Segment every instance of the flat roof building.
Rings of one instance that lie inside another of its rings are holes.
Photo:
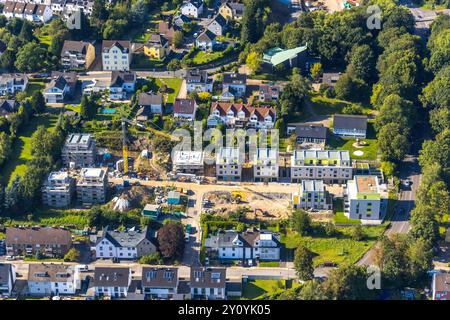
[[[64,207],[66,208],[70,206],[73,196],[75,192],[75,180],[69,176],[68,172],[64,171],[60,171],[58,172],[51,172],[46,180],[42,189],[42,194],[43,204],[47,206],[54,207]]]
[[[379,184],[378,177],[374,176],[355,176],[353,180],[348,181],[346,189],[344,191],[344,212],[347,217],[351,219],[370,220],[381,220],[382,191]]]
[[[77,194],[77,198],[79,203],[86,206],[89,205],[105,203],[107,194],[108,180],[107,168],[82,168],[78,177],[76,186]]]
[[[279,173],[278,150],[269,148],[258,148],[256,153],[254,157],[253,170],[254,176],[254,180],[257,182],[263,181],[264,182],[272,182],[278,180]]]
[[[89,167],[95,164],[96,150],[96,144],[94,138],[89,134],[70,134],[67,139],[63,147],[62,154],[62,158],[64,166],[69,167],[72,165],[76,167]]]
[[[179,173],[202,174],[204,169],[204,155],[203,151],[175,151],[173,157],[172,161],[173,165],[173,171]]]
[[[224,148],[220,148],[216,155],[216,176],[218,180],[229,181],[240,181],[242,173],[242,167],[244,160],[244,155],[241,153],[239,148],[229,147]]]
[[[299,190],[300,191],[293,194],[293,206],[295,209],[300,208],[306,210],[332,210],[332,200],[329,194],[326,190],[324,184],[322,180],[302,180]]]

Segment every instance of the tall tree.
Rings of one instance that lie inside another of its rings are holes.
[[[304,281],[310,280],[314,278],[313,255],[313,254],[305,245],[301,243],[297,248],[295,252],[294,267],[299,278]]]

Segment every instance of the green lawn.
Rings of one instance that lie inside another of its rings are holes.
[[[1,171],[4,181],[9,183],[16,175],[23,176],[27,166],[26,162],[31,159],[31,136],[36,130],[38,126],[42,125],[46,127],[50,130],[55,127],[57,120],[57,115],[47,114],[33,117],[25,130],[21,132],[19,138],[15,140],[11,157],[7,164],[3,167]]]
[[[335,212],[334,221],[335,224],[360,224],[360,221],[356,219],[351,219],[347,218],[344,214],[343,205],[343,199],[336,199],[333,204]]]
[[[278,291],[286,290],[286,280],[249,280],[248,282],[244,283],[243,287],[243,291],[242,298],[247,299],[255,299],[260,297],[266,294],[272,294]],[[299,285],[297,282],[289,282],[293,285],[290,287],[295,287]]]
[[[133,58],[131,68],[134,69],[144,69],[146,70],[159,69],[163,68],[166,64],[166,63],[167,58],[162,60],[152,59],[147,56],[143,54],[135,54]]]
[[[316,92],[310,92],[309,100],[312,108],[314,112],[318,115],[330,115],[342,113],[343,108],[347,106],[351,106],[353,103],[333,98],[329,98],[322,96]],[[372,112],[372,109],[363,106],[363,113],[368,114]]]
[[[19,225],[27,225],[31,226],[34,225],[57,226],[68,226],[72,225],[78,229],[82,229],[89,225],[89,218],[85,210],[73,210],[55,209],[45,208],[43,209],[36,209],[30,219],[27,219],[30,217],[23,217],[23,220],[17,219],[7,220],[5,223],[6,226]]]
[[[224,55],[223,51],[206,52],[201,50],[200,50],[196,52],[197,53],[193,56],[192,60],[195,65],[200,65],[204,64],[220,59],[224,57]]]
[[[166,103],[173,103],[179,92],[183,79],[179,78],[159,78],[161,79],[156,79],[156,85],[158,86],[158,90],[163,84],[167,85],[167,86],[169,90],[169,94],[168,92]]]
[[[363,230],[365,235],[365,239],[361,241],[354,241],[350,236],[353,227],[336,227],[340,234],[334,237],[316,236],[300,236],[297,232],[289,231],[285,234],[282,234],[281,242],[285,244],[286,248],[291,249],[295,249],[300,243],[304,243],[311,250],[315,253],[314,261],[314,265],[317,266],[327,261],[331,261],[338,264],[354,264],[369,250],[383,233],[387,225],[383,225],[379,226],[363,226]]]
[[[45,83],[43,80],[39,79],[30,79],[26,90],[26,93],[28,97],[32,96],[32,94],[36,91],[42,91],[45,87]]]
[[[355,159],[376,160],[378,151],[377,140],[375,136],[375,133],[372,122],[368,122],[367,134],[367,138],[360,141],[365,141],[366,145],[357,147],[353,146],[356,142],[356,139],[348,138],[344,138],[332,135],[328,140],[328,145],[327,143],[329,149],[344,150],[348,150],[352,158]],[[364,153],[360,156],[354,154],[355,151],[361,151]]]
[[[279,261],[262,261],[259,263],[259,267],[279,267],[280,263]]]

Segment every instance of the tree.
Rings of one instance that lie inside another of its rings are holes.
[[[14,67],[15,56],[15,52],[11,50],[7,49],[0,57],[0,61],[1,67],[9,71],[12,71]]]
[[[423,239],[429,243],[434,244],[439,237],[439,231],[437,222],[434,218],[433,213],[427,205],[419,203],[411,212],[411,229],[410,234],[416,239]]]
[[[323,72],[323,68],[321,63],[314,63],[311,68],[310,70],[311,76],[314,80],[314,81],[318,81],[321,76],[322,76]]]
[[[167,69],[170,71],[175,71],[181,69],[181,63],[179,59],[172,59],[167,65]]]
[[[380,129],[378,133],[378,143],[381,153],[383,162],[384,161],[398,162],[402,160],[409,148],[408,133],[408,129],[404,127],[402,128],[398,123],[392,122],[387,124]]]
[[[364,267],[353,265],[346,265],[330,272],[328,277],[323,284],[324,295],[329,299],[338,300],[350,300],[373,299],[375,293],[373,290],[369,290],[367,284],[367,278],[368,276]]]
[[[352,78],[349,74],[343,74],[338,80],[335,85],[334,90],[337,98],[339,99],[351,101],[360,101],[366,96],[367,92],[367,87],[363,81],[359,79]]]
[[[398,94],[390,94],[385,98],[378,115],[375,120],[375,126],[377,130],[378,130],[388,123],[396,122],[402,127],[408,127],[412,124],[410,120],[413,116],[412,114],[414,110],[411,102],[401,98]]]
[[[5,189],[4,207],[6,212],[10,212],[15,213],[19,210],[21,201],[21,195],[20,184],[21,180],[19,175],[16,175],[12,181]]]
[[[309,230],[311,226],[311,219],[309,215],[306,211],[302,210],[297,210],[292,213],[291,220],[292,225],[293,229],[299,233],[301,235],[305,235]]]
[[[246,62],[247,67],[251,70],[252,73],[256,73],[259,69],[261,65],[261,59],[260,55],[256,52],[252,51],[254,52],[251,52],[247,55]]]
[[[46,111],[46,104],[45,99],[41,91],[35,91],[32,96],[30,102],[30,104],[32,109],[36,114],[40,114]]]
[[[449,90],[450,86],[450,65],[436,74],[435,78],[430,82],[426,85],[422,91],[422,95],[419,97],[424,106],[430,108],[450,107],[450,94]]]
[[[12,149],[11,146],[12,145],[10,137],[4,132],[0,132],[0,166],[2,166],[7,159],[8,159],[11,154]]]
[[[143,256],[139,259],[139,263],[142,264],[143,264],[159,265],[163,263],[161,256],[162,255],[158,252],[155,252],[148,255]]]
[[[142,0],[139,0],[131,6],[131,13],[130,11],[131,20],[132,24],[137,27],[142,26],[142,25],[145,21],[147,14],[147,7],[146,3]]]
[[[363,240],[365,235],[364,234],[363,230],[360,224],[359,224],[355,226],[354,226],[351,231],[351,236],[354,241],[359,241]]]
[[[83,95],[80,106],[80,113],[81,117],[85,120],[92,120],[97,112],[97,105],[95,101],[96,97],[94,96]]]
[[[363,81],[367,82],[373,79],[375,72],[375,60],[373,52],[369,45],[365,44],[363,45],[357,45],[353,47],[349,54],[349,63],[347,66],[346,73],[350,75],[351,77],[363,80]]]
[[[182,31],[178,30],[176,31],[175,32],[173,38],[173,44],[175,48],[181,48],[183,46],[184,40],[184,36]]]
[[[171,221],[170,221],[158,230],[157,238],[159,245],[159,249],[163,258],[170,260],[180,260],[182,257],[185,243],[184,240],[184,233],[181,224]]]
[[[73,248],[72,248],[65,254],[64,259],[64,261],[67,262],[75,262],[79,261],[80,257],[80,253],[77,249]]]
[[[44,68],[47,57],[47,53],[38,43],[30,42],[23,46],[24,47],[19,48],[14,65],[21,72],[27,72],[27,73],[39,71]]]
[[[22,26],[19,36],[19,38],[23,43],[27,43],[33,40],[34,36],[33,35],[33,25],[29,22],[26,20],[24,20]]]
[[[439,133],[443,131],[445,129],[450,127],[450,107],[440,107],[442,108],[438,108],[431,110],[429,114],[430,118],[430,124],[435,133]]]
[[[313,254],[305,245],[301,243],[296,249],[295,254],[294,267],[299,278],[304,281],[310,280],[314,278],[313,255]]]

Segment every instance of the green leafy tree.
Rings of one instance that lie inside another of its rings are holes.
[[[45,99],[41,91],[35,91],[32,96],[30,102],[31,107],[35,114],[40,114],[46,111],[46,104]]]
[[[159,245],[159,249],[163,258],[170,260],[180,260],[182,257],[185,243],[184,240],[184,233],[181,224],[170,221],[158,230],[157,238]]]
[[[64,259],[64,261],[69,262],[75,262],[79,261],[80,257],[80,253],[79,250],[75,249],[76,248],[72,248],[65,254]]]
[[[293,229],[299,233],[300,235],[304,235],[308,232],[311,227],[311,219],[309,215],[306,211],[302,210],[295,210],[292,214],[291,218],[291,222]]]
[[[300,244],[297,248],[295,252],[294,266],[297,275],[301,280],[305,281],[310,280],[314,278],[313,253],[304,245],[304,244]]]
[[[34,72],[42,70],[45,66],[47,55],[46,50],[36,43],[32,42],[26,44],[22,47],[19,50],[16,57],[15,66],[20,72],[28,72],[26,73]]]
[[[381,128],[378,133],[378,143],[381,153],[383,162],[384,161],[398,162],[402,160],[406,154],[409,148],[410,144],[408,140],[408,129],[404,127],[403,128],[397,123],[392,122],[387,124]]]
[[[183,46],[184,40],[184,36],[182,31],[176,30],[173,37],[173,44],[175,47],[176,48],[181,48]]]

